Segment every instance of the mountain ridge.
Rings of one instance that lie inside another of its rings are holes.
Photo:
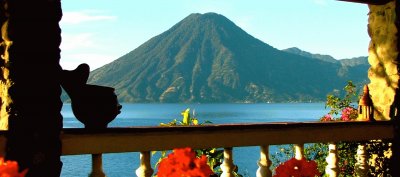
[[[348,58],[341,59],[337,59],[329,55],[319,54],[311,53],[300,49],[296,47],[293,47],[285,49],[281,50],[283,51],[306,57],[316,59],[333,63],[340,63],[344,66],[354,66],[362,64],[369,65],[367,56],[363,56]]]
[[[366,68],[361,64],[343,66],[340,62],[333,63],[301,55],[286,51],[281,51],[252,36],[222,15],[214,13],[200,14],[196,13],[188,16],[164,32],[152,38],[137,48],[110,63],[91,72],[88,83],[114,87],[121,102],[240,102],[244,103],[253,102],[292,102],[319,101],[324,100],[327,93],[335,89],[342,88],[351,77],[357,76],[355,83],[361,84],[366,82]],[[365,76],[360,78],[359,74]]]

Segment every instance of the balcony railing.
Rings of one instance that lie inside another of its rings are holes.
[[[116,128],[109,128],[99,131],[91,131],[80,128],[69,128],[63,129],[62,137],[62,155],[92,154],[92,176],[105,176],[102,169],[102,163],[101,154],[106,153],[133,152],[140,152],[140,165],[136,171],[137,176],[144,177],[152,176],[154,170],[150,166],[150,151],[170,150],[177,147],[208,148],[215,147],[224,148],[224,161],[221,168],[223,172],[222,176],[229,177],[233,175],[234,163],[232,159],[232,148],[248,146],[260,146],[260,153],[259,168],[257,171],[257,177],[264,177],[271,176],[272,172],[269,168],[271,164],[268,150],[270,145],[289,144],[295,144],[296,150],[295,157],[300,159],[303,155],[302,148],[304,143],[316,143],[318,142],[329,143],[330,152],[327,158],[328,164],[325,171],[332,176],[338,175],[336,148],[334,142],[345,141],[361,141],[383,139],[392,139],[394,130],[392,122],[387,121],[377,122],[329,122],[307,123],[286,123],[238,124],[223,124],[217,125],[195,126],[161,127],[138,127]],[[0,153],[4,153],[6,137],[4,132],[0,132]],[[363,156],[363,146],[359,146],[359,156]],[[362,165],[367,165],[366,162],[357,162]],[[359,158],[363,161],[368,159]]]

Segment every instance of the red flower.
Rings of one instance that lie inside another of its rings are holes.
[[[19,173],[19,170],[18,163],[14,161],[4,161],[3,157],[0,157],[0,177],[24,177],[26,174],[28,170],[27,169]]]
[[[170,154],[160,162],[157,174],[158,177],[208,177],[213,173],[211,169],[207,163],[207,157],[203,155],[199,158],[197,158],[195,152],[188,148],[182,148],[180,149],[174,149],[173,153]]]
[[[274,177],[312,177],[319,176],[320,174],[317,168],[317,163],[314,161],[306,161],[305,159],[299,160],[293,158],[281,164],[275,169],[275,173]]]

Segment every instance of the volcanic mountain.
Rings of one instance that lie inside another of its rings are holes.
[[[332,58],[328,60],[323,60],[317,57],[297,53],[292,49],[281,51],[250,35],[224,16],[214,13],[206,13],[204,14],[191,14],[163,33],[149,40],[137,48],[112,62],[91,72],[88,83],[114,87],[121,102],[247,102],[304,102],[325,100],[327,94],[335,89],[341,89],[350,80],[357,84],[367,83],[367,75],[368,65],[364,62],[355,62],[351,65],[344,64]]]

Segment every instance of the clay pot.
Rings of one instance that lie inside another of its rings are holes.
[[[108,123],[115,119],[120,112],[121,106],[118,102],[117,97],[114,92],[114,88],[102,86],[92,85],[84,85],[74,96],[71,100],[72,111],[77,119],[84,124],[86,129],[102,129],[107,128]]]

